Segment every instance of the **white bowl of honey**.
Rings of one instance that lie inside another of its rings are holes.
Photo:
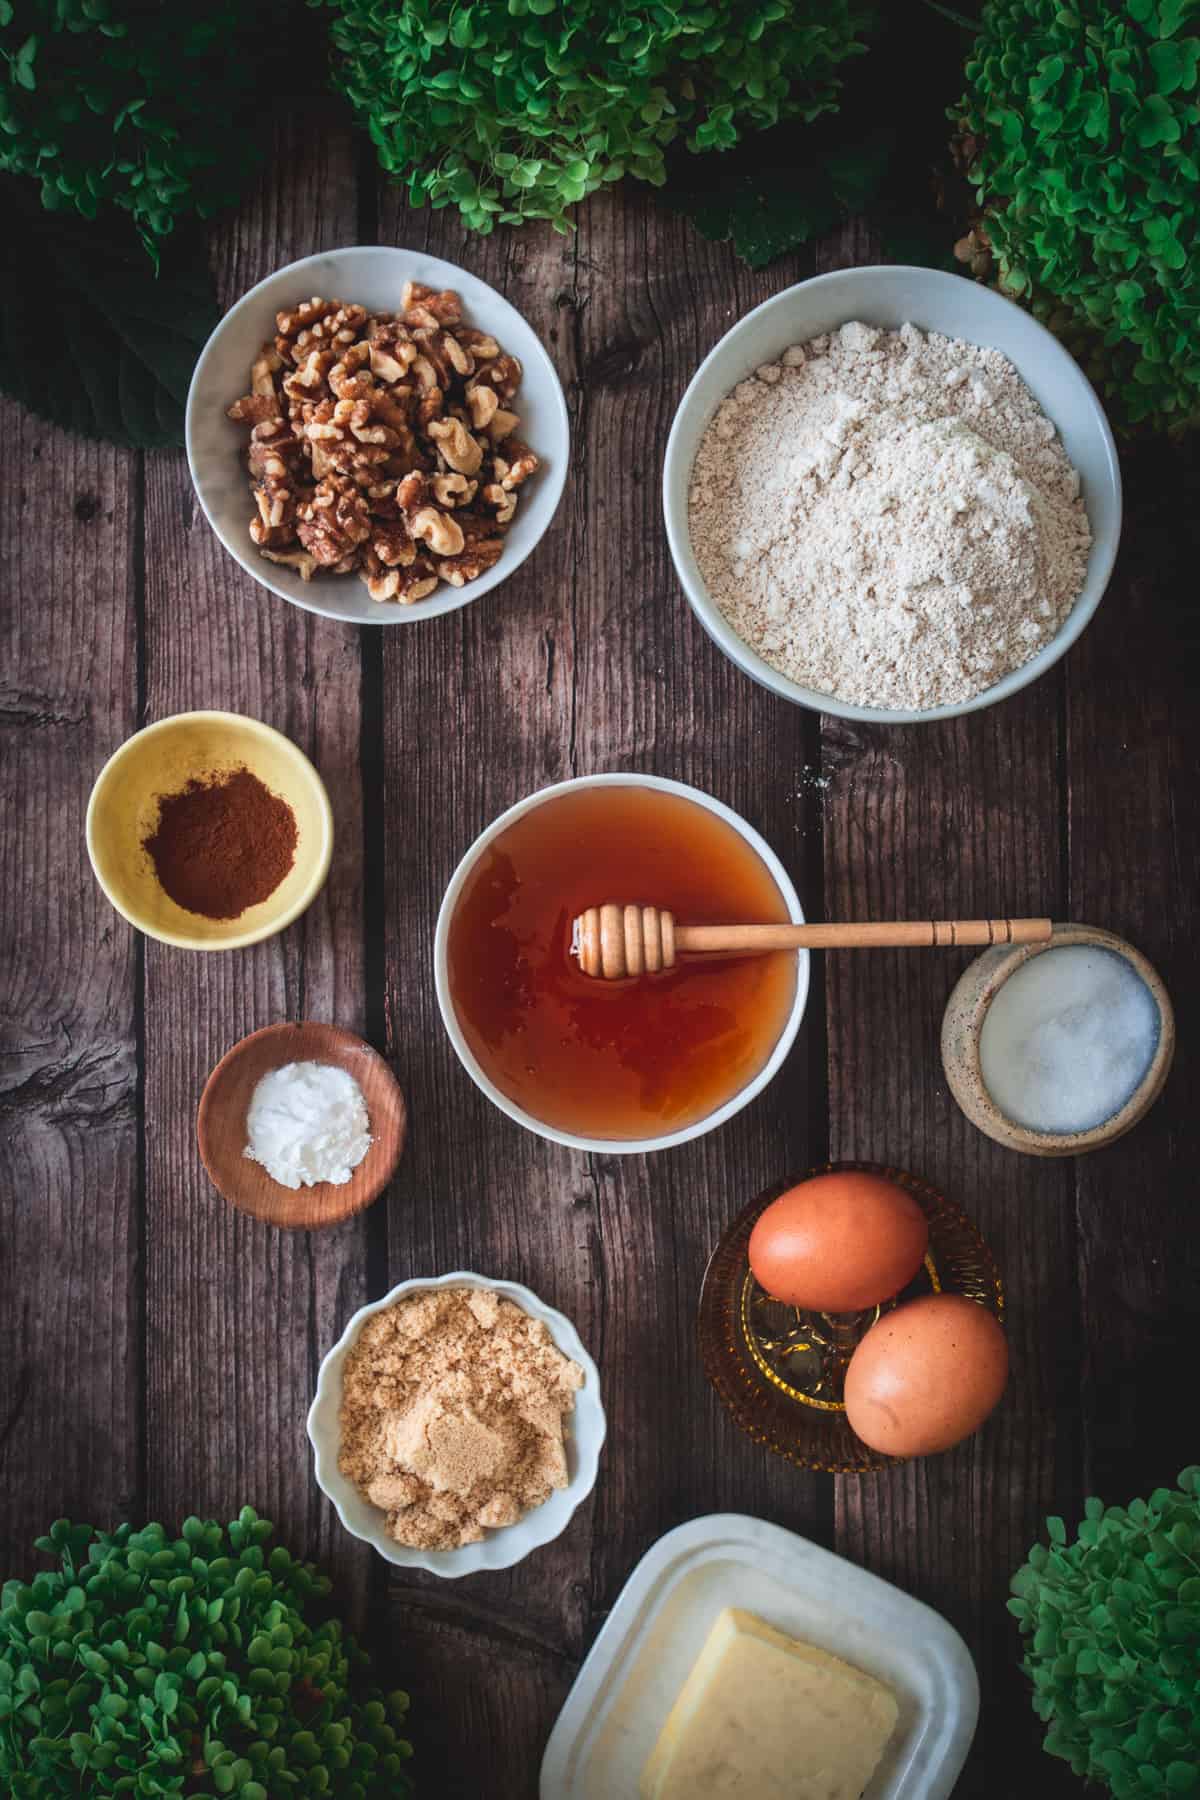
[[[614,900],[670,908],[682,923],[804,922],[796,891],[780,861],[756,831],[722,802],[682,783],[633,772],[586,776],[541,789],[507,810],[470,846],[449,883],[439,914],[434,951],[437,998],[450,1040],[472,1079],[500,1110],[532,1132],[580,1151],[639,1153],[673,1147],[718,1127],[753,1099],[777,1073],[795,1040],[805,1008],[809,975],[807,951],[681,958],[671,970],[612,983],[587,977],[571,953],[572,921],[588,907]]]

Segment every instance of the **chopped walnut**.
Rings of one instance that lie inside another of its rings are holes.
[[[315,557],[300,549],[284,552],[276,552],[265,548],[261,552],[266,559],[275,563],[296,568],[305,582],[309,581],[318,565]]]
[[[511,438],[500,446],[495,461],[497,475],[504,489],[510,490],[523,484],[539,465],[539,459],[528,447]]]
[[[395,313],[369,314],[364,306],[315,296],[275,315],[275,332],[252,360],[249,392],[227,408],[230,419],[251,428],[246,460],[254,499],[249,534],[263,556],[302,575],[357,573],[375,600],[410,605],[430,595],[443,580],[459,588],[496,564],[517,505],[516,490],[538,466],[538,458],[513,436],[521,421],[511,409],[522,367],[490,334],[463,324],[460,296],[409,281]]]
[[[494,443],[500,443],[509,438],[520,421],[518,415],[499,407],[494,413],[488,425],[488,434]]]
[[[459,473],[451,473],[434,477],[432,483],[433,496],[443,508],[453,508],[460,505],[469,505],[477,490],[478,483]]]
[[[479,381],[493,387],[502,400],[511,399],[515,394],[522,375],[521,365],[517,358],[506,354],[502,354],[489,363],[479,376]]]
[[[477,440],[469,433],[461,420],[456,418],[445,418],[431,422],[428,434],[434,441],[442,458],[449,468],[466,476],[474,475],[480,468],[482,461],[482,450]]]
[[[436,323],[447,325],[455,325],[461,322],[462,316],[459,296],[453,290],[446,290],[439,293],[422,284],[409,281],[404,284],[401,299],[401,309],[406,314],[414,308],[420,308],[432,315]]]
[[[482,491],[482,496],[485,502],[495,508],[497,525],[507,525],[515,513],[517,505],[517,494],[506,490],[502,485],[496,483],[487,485]]]
[[[447,514],[440,513],[436,508],[427,507],[419,510],[410,522],[410,529],[413,537],[424,541],[433,553],[441,557],[456,556],[463,550],[465,541],[462,529],[456,521]]]
[[[494,388],[481,384],[473,384],[466,389],[466,398],[473,426],[477,431],[487,428],[499,409],[499,399]]]

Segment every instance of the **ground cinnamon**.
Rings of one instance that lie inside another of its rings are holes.
[[[162,797],[156,829],[144,841],[159,881],[169,897],[185,910],[217,920],[230,920],[269,897],[292,868],[297,840],[296,819],[290,806],[244,767],[225,773],[192,778],[182,791]]]

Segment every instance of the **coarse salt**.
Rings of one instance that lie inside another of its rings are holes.
[[[245,1156],[260,1163],[274,1180],[291,1190],[323,1183],[343,1185],[368,1152],[372,1141],[365,1099],[359,1086],[348,1072],[333,1065],[307,1061],[290,1063],[268,1073],[256,1085],[248,1111]]]
[[[1122,957],[1107,949],[1082,945],[1062,945],[1029,958],[1000,986],[984,1017],[979,1044],[982,1079],[994,1103],[1008,1119],[1033,1131],[1071,1135],[1093,1130],[1117,1114],[1140,1085],[1156,1053],[1161,1027],[1157,1003],[1135,969]]]

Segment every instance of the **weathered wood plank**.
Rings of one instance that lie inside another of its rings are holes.
[[[982,1433],[954,1451],[880,1475],[837,1481],[838,1549],[936,1607],[962,1631],[977,1660],[983,1697],[980,1731],[958,1793],[985,1796],[1003,1792],[1065,1793],[1054,1765],[1045,1762],[1019,1673],[1017,1635],[1005,1610],[1007,1584],[1046,1510],[1071,1506],[1078,1491],[1078,1312],[1069,1172],[1061,1165],[1020,1157],[991,1143],[961,1116],[945,1084],[939,1057],[940,1014],[967,957],[951,953],[832,954],[827,961],[831,1147],[834,1157],[862,1157],[911,1169],[962,1202],[996,1253],[1006,1283],[1012,1374],[1005,1402]],[[865,918],[1061,913],[1064,902],[1058,771],[1058,678],[1051,676],[1011,701],[965,720],[908,729],[863,728],[827,718],[824,731],[826,897],[829,916]]]
[[[507,1575],[474,1580],[464,1594],[408,1577],[393,1583],[398,1655],[411,1646],[418,1679],[436,1697],[453,1763],[437,1779],[476,1799],[534,1793],[540,1751],[574,1662],[641,1554],[664,1529],[703,1512],[735,1506],[828,1538],[828,1484],[773,1460],[738,1435],[707,1388],[692,1343],[703,1264],[726,1222],[755,1191],[813,1156],[804,1048],[757,1105],[700,1145],[649,1159],[575,1156],[524,1134],[488,1105],[456,1062],[438,1020],[427,961],[440,895],[459,855],[488,820],[524,793],[579,772],[644,768],[693,782],[733,804],[765,832],[813,903],[819,895],[804,867],[811,794],[803,778],[816,723],[753,687],[716,651],[688,611],[673,577],[661,524],[660,463],[675,405],[698,360],[742,309],[794,277],[786,265],[754,278],[644,196],[631,192],[591,201],[572,240],[536,229],[483,242],[465,236],[449,215],[404,214],[385,198],[381,238],[423,244],[501,288],[544,336],[568,391],[574,438],[571,478],[560,515],[535,557],[502,589],[452,617],[384,636],[387,819],[387,889],[388,1024],[413,1100],[412,1152],[391,1197],[391,1277],[464,1266],[523,1281],[572,1316],[601,1365],[611,1435],[596,1496],[561,1539]],[[508,1668],[503,1695],[484,1702],[501,1642],[518,1622],[546,1647]],[[478,1635],[461,1632],[464,1605]],[[478,1737],[487,1704],[487,1749]]]
[[[1194,575],[1200,543],[1195,450],[1152,470],[1135,460],[1129,474],[1133,502],[1116,580],[1070,663],[1067,701],[1072,917],[1113,930],[1141,948],[1163,975],[1179,1014],[1179,1056],[1162,1101],[1136,1130],[1109,1150],[1077,1159],[1076,1186],[1085,1351],[1082,1403],[1086,1422],[1087,1488],[1116,1505],[1165,1484],[1197,1457],[1193,1410],[1180,1377],[1194,1368],[1200,1256],[1192,1209],[1200,1135],[1195,1102],[1197,1064],[1192,1017],[1200,987],[1196,902],[1200,889],[1200,817],[1195,730],[1198,667]]]
[[[0,503],[6,607],[0,702],[0,872],[5,923],[0,993],[0,1130],[6,1174],[0,1207],[0,1566],[5,1574],[33,1571],[32,1539],[64,1512],[108,1527],[136,1502],[140,1486],[140,1312],[134,1278],[141,1239],[135,1009],[139,964],[135,936],[108,904],[91,875],[83,835],[89,788],[100,767],[137,722],[133,552],[139,527],[138,456],[67,436],[5,402],[1,408],[5,467]]]
[[[342,1605],[359,1615],[365,1598],[371,1553],[348,1538],[313,1482],[304,1424],[320,1357],[366,1292],[367,1223],[360,1217],[324,1234],[284,1234],[235,1214],[210,1186],[197,1159],[194,1112],[206,1074],[222,1053],[247,1031],[281,1018],[310,1017],[362,1030],[365,1010],[360,752],[360,647],[354,628],[306,615],[258,588],[226,555],[195,506],[184,459],[174,456],[154,461],[147,490],[147,699],[150,718],[205,705],[245,712],[281,728],[308,752],[329,787],[336,823],[336,852],[328,886],[307,914],[289,932],[247,951],[196,957],[156,945],[148,946],[146,992],[148,1398],[151,1507],[171,1518],[192,1510],[226,1517],[247,1500],[279,1523],[290,1543],[332,1564],[344,1581]],[[217,234],[214,254],[221,290],[228,300],[289,259],[354,240],[357,199],[352,145],[331,110],[279,129],[269,169],[246,208]]]
[[[182,458],[150,458],[145,480],[145,695],[138,691],[141,499],[137,459],[67,439],[8,408],[2,509],[12,645],[0,691],[0,857],[12,915],[0,999],[0,1106],[10,1179],[0,1203],[5,1309],[0,1324],[0,1536],[7,1570],[31,1567],[30,1539],[60,1510],[108,1522],[126,1513],[228,1512],[249,1498],[343,1577],[342,1606],[362,1618],[368,1588],[380,1598],[388,1679],[409,1684],[425,1787],[475,1800],[533,1795],[543,1741],[582,1654],[638,1556],[665,1528],[716,1507],[758,1513],[828,1542],[930,1601],[962,1628],[979,1662],[985,1714],[960,1795],[1075,1793],[1072,1778],[1042,1755],[1003,1598],[1045,1510],[1075,1514],[1085,1486],[1117,1501],[1169,1479],[1195,1453],[1176,1377],[1193,1341],[1197,1263],[1180,1184],[1197,1157],[1185,1008],[1200,986],[1194,928],[1200,837],[1181,633],[1200,516],[1176,467],[1159,483],[1177,502],[1131,515],[1119,582],[1063,671],[1002,708],[957,725],[901,733],[820,723],[751,688],[696,628],[676,588],[661,529],[657,480],[670,417],[692,368],[734,318],[814,265],[804,257],[755,275],[633,191],[591,202],[569,241],[539,230],[470,238],[451,215],[410,214],[383,196],[380,239],[423,243],[502,288],[544,334],[567,386],[576,433],[571,484],[552,534],[513,582],[455,618],[363,636],[291,611],[240,575],[197,515]],[[1160,1109],[1123,1145],[1070,1167],[1011,1156],[972,1131],[947,1095],[936,1052],[941,1008],[963,959],[941,956],[830,957],[790,1067],[750,1111],[701,1145],[652,1160],[575,1157],[526,1136],[491,1109],[456,1063],[437,1018],[428,954],[445,879],[476,831],[521,793],[573,773],[625,766],[674,775],[716,792],[760,826],[796,876],[808,909],[852,916],[1051,909],[1125,932],[1160,965],[1182,1013],[1180,1063]],[[972,1445],[883,1478],[833,1483],[788,1469],[738,1436],[707,1389],[692,1348],[696,1296],[707,1251],[747,1195],[827,1150],[907,1164],[962,1199],[994,1246],[1008,1281],[1014,1374],[1004,1409]],[[571,1315],[602,1366],[611,1432],[598,1491],[560,1540],[509,1574],[458,1585],[381,1573],[343,1531],[313,1485],[302,1425],[319,1358],[352,1309],[389,1279],[455,1267],[516,1277]],[[197,705],[232,706],[275,722],[310,751],[331,789],[340,834],[331,884],[301,925],[257,951],[204,959],[138,943],[93,886],[83,850],[82,813],[95,769],[139,721]],[[231,1213],[207,1185],[194,1152],[194,1106],[211,1063],[245,1030],[301,1014],[386,1034],[413,1110],[411,1147],[386,1207],[325,1236],[283,1237]],[[304,129],[284,130],[254,201],[216,240],[218,274],[228,299],[283,261],[360,235],[353,149],[341,124],[310,109]],[[145,1139],[139,1146],[136,1004],[145,957]],[[819,250],[818,266],[870,258],[870,240],[850,232]]]

